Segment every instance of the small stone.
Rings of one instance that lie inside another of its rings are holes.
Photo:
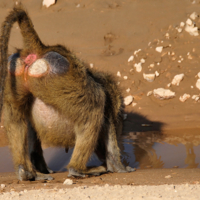
[[[134,66],[135,67],[137,72],[141,72],[142,70],[142,64],[140,63],[136,64],[138,63],[135,63]]]
[[[183,23],[182,21],[180,24],[180,27],[184,27],[185,25],[184,21]]]
[[[94,64],[92,63],[90,63],[90,68],[93,68],[94,66]]]
[[[56,2],[56,0],[43,0],[43,6],[46,6],[47,8],[50,7],[50,6],[55,4]]]
[[[169,38],[169,33],[166,33],[165,36],[168,40]]]
[[[198,14],[195,12],[193,12],[190,16],[191,19],[194,20],[198,17]]]
[[[165,176],[166,179],[172,178],[172,176],[170,175]]]
[[[147,74],[143,73],[143,78],[149,82],[153,82],[155,78],[155,74]]]
[[[74,182],[70,179],[66,179],[63,183],[63,185],[72,185],[73,183]]]
[[[184,102],[191,97],[190,96],[190,95],[185,93],[182,97],[181,95],[179,99],[181,102]]]
[[[133,55],[129,57],[128,62],[129,62],[133,61],[134,57]]]
[[[149,91],[147,94],[147,96],[151,96],[153,93],[153,91]]]
[[[156,47],[156,51],[160,53],[162,52],[163,48],[163,46],[159,46],[161,47]]]
[[[194,24],[193,23],[192,20],[188,18],[186,22],[186,24],[190,26]]]
[[[198,31],[198,27],[194,27],[193,23],[191,26],[187,24],[185,28],[185,31],[189,33],[190,35],[194,36],[198,36],[199,35]]]
[[[200,90],[200,79],[198,79],[196,83],[196,87]]]
[[[171,83],[170,83],[166,85],[168,86],[166,87],[171,87]]]
[[[122,77],[126,80],[129,78],[126,76]]]
[[[141,49],[137,49],[139,50],[134,51],[134,55],[138,55],[136,54],[141,51]]]
[[[3,189],[7,186],[5,184],[1,184],[1,189]]]
[[[197,74],[198,78],[200,78],[200,72]]]
[[[158,71],[155,72],[156,77],[158,77],[160,74],[159,75]]]
[[[126,105],[130,105],[131,104],[133,100],[133,97],[134,96],[130,95],[125,98],[124,99],[124,104]]]
[[[172,81],[172,84],[178,86],[179,86],[180,82],[183,80],[184,76],[184,74],[180,74],[175,76],[174,77]]]
[[[192,98],[193,100],[198,101],[200,99],[199,95],[193,95]]]
[[[133,107],[137,105],[137,103],[133,102],[132,105]]]
[[[118,78],[119,77],[121,77],[121,74],[119,70],[117,73]]]
[[[183,29],[182,28],[178,28],[177,30],[180,34],[181,33]]]
[[[170,91],[172,90],[161,88],[157,88],[159,89],[154,89],[153,92],[154,96],[159,99],[163,100],[170,99],[175,97],[175,92]]]
[[[142,58],[140,61],[141,63],[145,63],[145,59]]]
[[[126,91],[128,94],[130,92],[130,88],[129,87]]]
[[[150,64],[149,67],[152,68],[154,67],[154,64]]]

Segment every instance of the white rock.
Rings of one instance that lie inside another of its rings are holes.
[[[171,175],[164,176],[166,177],[164,178],[168,179],[172,177]]]
[[[186,22],[186,24],[190,26],[194,24],[193,23],[192,20],[188,18]]]
[[[182,21],[180,24],[180,27],[184,27],[185,25],[184,21],[183,23]]]
[[[171,87],[171,83],[170,83],[166,85],[168,86],[166,87]]]
[[[160,53],[162,52],[163,48],[163,46],[159,46],[161,47],[156,47],[156,51]]]
[[[159,75],[158,71],[155,72],[156,77],[160,76]]]
[[[133,107],[137,105],[137,103],[133,102],[132,105]]]
[[[133,100],[133,97],[134,96],[130,95],[124,98],[124,104],[126,105],[130,105],[131,104]]]
[[[74,182],[70,179],[66,179],[63,184],[64,185],[72,185],[73,183]]]
[[[184,102],[191,97],[190,96],[190,95],[185,93],[182,97],[181,95],[179,99],[181,102]]]
[[[198,101],[200,98],[200,96],[198,95],[193,95],[192,98],[193,100]]]
[[[172,84],[178,86],[179,86],[180,82],[183,80],[184,76],[184,74],[180,74],[175,76],[174,77],[172,81]]]
[[[169,38],[169,33],[166,33],[165,36],[168,40]]]
[[[149,91],[147,94],[147,96],[151,96],[153,93],[153,91]]]
[[[126,80],[129,78],[126,76],[122,77]]]
[[[119,77],[121,77],[121,74],[119,70],[117,73],[118,78]]]
[[[3,189],[7,186],[5,184],[1,184],[1,189]]]
[[[149,67],[152,68],[154,67],[154,64],[150,64]]]
[[[56,0],[43,0],[43,6],[46,6],[47,8],[56,3]]]
[[[141,51],[141,49],[137,49],[139,50],[134,51],[134,55],[138,55],[136,54]]]
[[[200,72],[197,74],[198,78],[200,78]]]
[[[153,92],[154,96],[157,98],[162,100],[174,98],[175,96],[175,92],[170,91],[172,90],[161,88],[157,88],[159,89],[154,89]]]
[[[194,27],[193,23],[192,25],[188,25],[188,23],[185,28],[185,31],[189,33],[190,35],[194,36],[198,36],[199,35],[198,31],[198,27]]]
[[[153,82],[155,78],[155,74],[147,74],[143,73],[143,78],[149,82]]]
[[[126,91],[128,94],[130,92],[130,88],[129,87]]]
[[[196,87],[200,90],[200,79],[198,79],[196,83]]]
[[[139,64],[135,63],[134,66],[135,67],[137,72],[141,72],[142,70],[142,63],[137,63]]]
[[[193,12],[190,16],[191,19],[194,20],[198,17],[198,14],[195,12]]]
[[[128,59],[128,63],[129,62],[133,61],[134,57],[133,55],[129,57],[131,58]]]
[[[90,68],[93,68],[94,66],[94,64],[92,63],[90,63]]]
[[[183,29],[182,28],[178,28],[177,30],[180,34],[181,33]]]
[[[198,101],[200,98],[199,96],[195,98],[195,101]]]
[[[142,58],[140,61],[141,63],[145,63],[145,59]]]

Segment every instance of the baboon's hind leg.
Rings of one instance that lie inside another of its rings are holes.
[[[5,101],[4,104],[4,124],[7,134],[11,151],[12,153],[14,164],[18,178],[18,179],[22,181],[29,180],[50,180],[54,179],[50,176],[37,174],[30,160],[29,153],[28,154],[27,139],[28,123],[25,117],[25,116],[22,112],[18,107],[13,106],[13,104]]]
[[[131,172],[135,171],[135,169],[130,167],[131,166],[123,166],[123,165],[120,158],[120,150],[118,146],[117,137],[118,134],[121,135],[122,129],[122,121],[119,121],[116,126],[116,128],[114,124],[111,117],[110,116],[110,120],[108,129],[108,133],[106,139],[106,147],[107,151],[106,158],[107,171],[113,172],[117,172],[121,173],[126,172]]]
[[[37,134],[36,132],[32,126],[30,122],[28,124],[28,145],[30,157],[32,163],[36,170],[42,173],[46,174],[53,173],[53,171],[47,167],[46,163],[43,156],[43,151],[41,146],[41,142],[39,138],[38,139]]]

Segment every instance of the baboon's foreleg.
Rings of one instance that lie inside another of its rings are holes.
[[[41,142],[39,138],[38,139],[37,134],[36,132],[30,123],[29,121],[28,126],[28,145],[30,157],[32,163],[36,170],[42,173],[46,174],[53,173],[53,171],[47,167],[46,163],[43,156],[43,151],[41,146]]]
[[[118,133],[120,135],[121,130],[122,132],[122,121],[119,121],[116,126],[116,128],[112,120],[112,118],[110,118],[109,126],[108,129],[108,133],[106,139],[106,146],[107,152],[106,159],[107,171],[114,172],[122,172],[120,173],[126,172],[130,172],[135,171],[135,169],[128,166],[124,167],[121,161],[120,156],[120,150],[118,146],[117,137]]]

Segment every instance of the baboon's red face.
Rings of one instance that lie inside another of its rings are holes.
[[[44,55],[45,56],[39,57],[35,54],[29,54],[27,57],[23,58],[19,56],[21,55],[18,53],[11,55],[8,60],[8,70],[12,75],[16,76],[20,76],[24,75],[24,79],[26,83],[28,76],[35,77],[41,77],[47,75],[48,73],[57,74],[63,74],[67,72],[69,68],[69,63],[67,59],[61,55],[56,52],[49,52]]]

